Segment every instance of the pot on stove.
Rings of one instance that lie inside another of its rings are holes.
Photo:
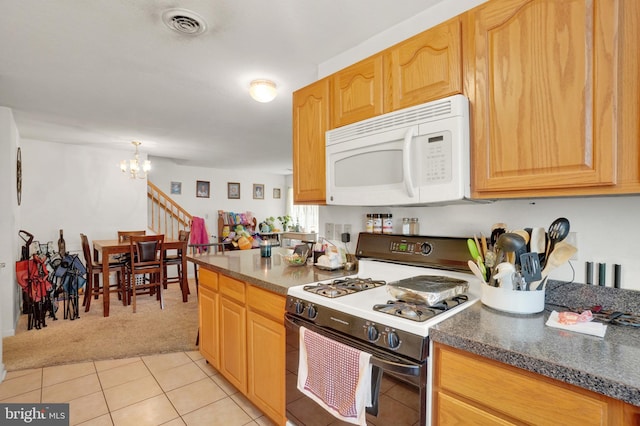
[[[467,281],[449,277],[429,275],[420,275],[397,281],[388,283],[387,288],[388,292],[394,297],[403,301],[412,303],[425,304],[432,306],[442,301],[468,292],[469,284]]]

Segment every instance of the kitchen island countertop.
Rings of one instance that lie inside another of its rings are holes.
[[[437,342],[580,387],[635,405],[640,407],[640,369],[637,364],[640,357],[640,328],[609,324],[604,338],[549,327],[545,325],[553,306],[538,314],[526,315],[517,315],[501,312],[478,303],[430,329],[430,339]]]
[[[293,286],[335,279],[340,277],[357,273],[353,271],[348,272],[343,270],[327,271],[319,269],[310,264],[303,266],[288,266],[280,256],[292,252],[282,247],[272,247],[272,257],[266,258],[260,257],[260,250],[248,250],[226,251],[224,253],[212,254],[205,253],[188,255],[187,260],[200,266],[282,295],[286,295],[288,288]]]

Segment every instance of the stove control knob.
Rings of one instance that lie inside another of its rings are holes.
[[[432,252],[433,248],[432,244],[428,242],[425,242],[421,244],[420,248],[421,254],[425,255],[429,255]]]
[[[318,315],[316,308],[312,305],[310,304],[307,309],[307,314],[308,318],[313,319]]]
[[[367,328],[367,337],[369,341],[374,342],[378,340],[379,336],[379,332],[374,325],[368,325]]]
[[[390,349],[396,349],[400,346],[400,341],[399,337],[396,332],[390,330],[387,334],[387,345],[388,345]]]
[[[300,315],[303,313],[304,309],[304,305],[300,300],[296,301],[294,305],[296,314]]]

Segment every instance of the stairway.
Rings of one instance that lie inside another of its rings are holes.
[[[147,192],[148,200],[147,219],[148,227],[154,234],[164,234],[167,238],[178,239],[178,234],[180,230],[190,230],[192,217],[189,213],[151,182],[147,180]]]

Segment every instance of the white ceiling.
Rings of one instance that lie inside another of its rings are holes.
[[[75,144],[85,144],[133,151],[131,140],[142,140],[141,152],[154,156],[168,157],[185,164],[218,168],[251,168],[285,174],[291,167],[291,93],[317,79],[318,65],[443,0],[46,0],[0,0],[0,105],[12,108],[21,138]],[[208,28],[199,36],[184,35],[171,30],[163,24],[161,16],[165,10],[177,7],[193,11],[204,19]],[[248,83],[255,78],[269,78],[277,83],[280,92],[273,102],[262,105],[248,96]]]

